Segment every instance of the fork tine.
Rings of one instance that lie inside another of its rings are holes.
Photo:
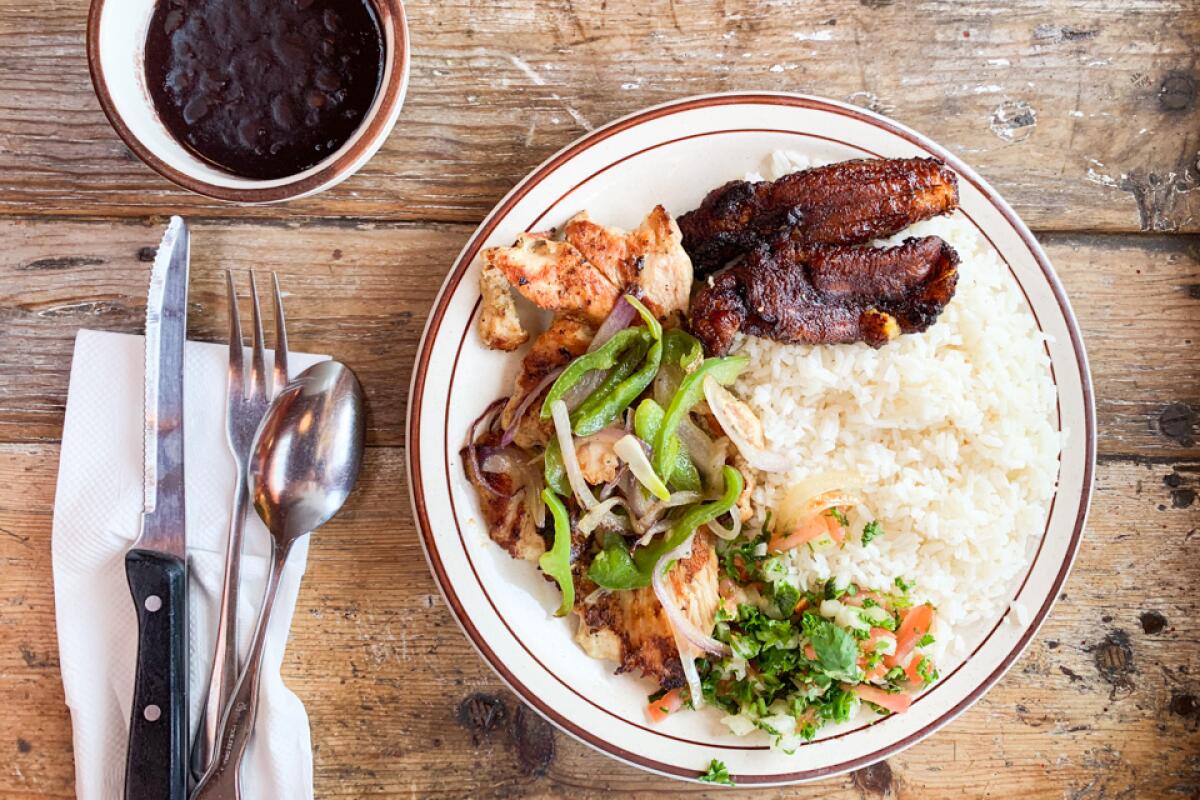
[[[244,397],[244,385],[245,377],[243,355],[243,343],[237,295],[234,285],[232,273],[227,269],[226,273],[229,314],[229,362],[228,385],[230,392],[236,391],[239,397]]]
[[[277,273],[273,271],[272,276],[274,292],[275,318],[275,340],[273,386],[273,395],[277,395],[287,385],[289,376],[288,363],[288,347],[284,309]]]
[[[260,306],[256,287],[254,270],[250,270],[250,280],[252,304],[253,332],[254,339],[251,366],[251,384],[250,397],[261,400],[267,398],[265,379],[266,379],[264,338]]]

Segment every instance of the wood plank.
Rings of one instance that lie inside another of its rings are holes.
[[[0,213],[94,216],[146,214],[181,209],[196,216],[267,217],[345,216],[392,220],[477,221],[527,170],[586,130],[646,106],[693,94],[738,89],[768,89],[813,93],[872,107],[935,137],[982,171],[1036,228],[1059,230],[1200,230],[1200,132],[1195,43],[1200,36],[1200,16],[1189,3],[1093,0],[892,3],[887,0],[758,3],[753,0],[660,0],[647,4],[583,0],[410,3],[408,10],[415,49],[409,100],[398,127],[379,155],[345,185],[312,199],[279,207],[245,208],[219,204],[177,190],[139,163],[112,132],[91,91],[83,40],[87,0],[1,0],[0,19]]]
[[[374,444],[401,444],[411,366],[429,308],[448,267],[471,232],[466,226],[415,227],[402,224],[272,225],[216,222],[195,225],[190,323],[193,339],[221,341],[226,311],[223,269],[279,270],[286,291],[292,348],[331,353],[349,363],[363,379],[370,402],[369,439]],[[1106,432],[1100,452],[1157,456],[1200,455],[1196,441],[1200,395],[1195,376],[1200,373],[1200,239],[1193,236],[1130,236],[1050,235],[1042,238],[1066,285],[1082,325],[1094,375],[1101,429]],[[78,327],[141,332],[148,264],[160,234],[159,224],[0,220],[0,240],[9,243],[0,258],[0,441],[54,441],[60,433],[73,338]]]
[[[807,787],[719,793],[669,782],[611,762],[550,727],[522,706],[493,676],[453,623],[426,569],[408,509],[401,448],[371,448],[361,484],[340,516],[316,537],[285,664],[285,677],[309,707],[316,751],[316,795],[325,798],[399,797],[430,798],[602,798],[621,791],[631,797],[824,798],[981,796],[1048,798],[1193,796],[1200,787],[1200,706],[1193,680],[1200,667],[1200,642],[1191,623],[1200,613],[1195,587],[1200,575],[1194,555],[1200,508],[1194,501],[1200,475],[1200,460],[1159,464],[1107,461],[1100,465],[1091,522],[1074,572],[1050,620],[1012,672],[981,702],[933,738],[873,769]],[[69,726],[58,675],[50,577],[50,513],[58,454],[56,445],[0,445],[0,484],[23,488],[0,499],[0,702],[0,797],[73,797]]]

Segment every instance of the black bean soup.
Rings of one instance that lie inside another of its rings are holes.
[[[342,146],[360,125],[380,88],[384,59],[383,38],[377,14],[369,0],[159,0],[152,18],[145,48],[145,70],[151,97],[170,134],[203,159],[240,177],[267,179],[291,176],[317,163]]]

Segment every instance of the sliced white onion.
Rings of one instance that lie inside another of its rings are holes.
[[[657,535],[671,528],[673,524],[670,520],[660,520],[650,527],[646,531],[636,542],[636,546],[644,546],[650,542]]]
[[[602,501],[580,518],[577,528],[580,533],[588,535],[597,527],[605,522],[609,517],[613,517],[611,510],[622,503],[621,499],[614,497]]]
[[[739,401],[710,375],[705,377],[703,384],[705,396],[711,411],[727,435],[751,467],[766,472],[785,472],[793,466],[791,460],[782,454],[767,449],[752,442],[750,438],[753,434],[748,428],[747,422],[739,417],[732,409],[732,404]],[[745,405],[740,413],[752,414]],[[755,416],[754,423],[759,422]]]
[[[689,689],[692,708],[698,711],[704,704],[703,689],[699,674],[695,664],[695,652],[690,644],[680,633],[678,629],[673,629],[673,636],[680,658],[682,670]]]
[[[729,511],[732,521],[732,525],[728,528],[721,524],[719,520],[714,520],[708,523],[708,529],[720,538],[726,541],[730,541],[737,538],[740,534],[742,529],[742,519],[738,508],[736,506]]]
[[[700,473],[709,492],[714,493],[724,492],[724,481],[722,471],[727,461],[729,440],[723,437],[714,441],[696,424],[692,421],[689,415],[684,415],[677,429],[677,434]]]
[[[660,369],[654,381],[652,390],[655,401],[665,409],[669,406],[670,402],[676,393],[682,380],[682,370],[675,365],[664,364]]]
[[[681,545],[662,555],[652,569],[652,587],[670,622],[679,645],[678,637],[682,636],[691,645],[704,652],[719,656],[728,655],[730,651],[727,646],[701,631],[685,616],[679,607],[678,600],[666,585],[665,568],[674,561],[685,559],[690,556],[695,534],[693,533]],[[680,653],[681,661],[686,659],[687,655],[681,646]]]
[[[672,508],[699,502],[703,499],[702,493],[691,491],[681,491],[673,493],[666,501],[660,500],[652,504],[646,514],[637,520],[643,529],[651,526],[658,521],[663,513]]]
[[[670,493],[666,486],[654,471],[641,441],[636,436],[625,434],[613,447],[614,453],[629,465],[629,469],[641,484],[659,499],[666,501],[670,499]]]
[[[564,466],[570,484],[577,500],[584,509],[591,510],[599,503],[590,490],[582,474],[576,451],[566,404],[560,398],[551,405],[552,416]]]

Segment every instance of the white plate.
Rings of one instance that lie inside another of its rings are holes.
[[[617,759],[665,775],[694,779],[714,757],[723,760],[739,784],[778,784],[820,778],[871,764],[915,743],[952,720],[975,701],[1011,667],[1046,618],[1069,571],[1082,532],[1091,492],[1095,450],[1095,422],[1090,378],[1080,334],[1064,292],[1045,255],[1023,223],[989,185],[945,149],[901,125],[859,108],[813,97],[765,93],[737,93],[690,98],[639,112],[586,135],[539,166],[503,199],[474,234],[452,268],[431,313],[414,370],[408,418],[408,466],[413,505],[430,566],[450,608],[482,656],[514,691],[559,728]],[[900,715],[835,728],[790,756],[768,750],[764,736],[735,737],[719,724],[719,712],[680,713],[655,726],[645,718],[647,682],[611,674],[614,665],[591,660],[573,641],[574,619],[554,619],[558,591],[529,564],[515,560],[489,541],[458,454],[470,424],[493,399],[508,394],[519,358],[485,349],[476,334],[478,254],[483,247],[511,243],[520,232],[557,226],[582,208],[606,223],[632,228],[658,202],[677,215],[692,208],[715,186],[760,168],[773,149],[789,148],[825,162],[860,157],[938,156],[959,174],[962,211],[998,252],[1025,295],[1048,344],[1058,396],[1058,427],[1067,432],[1056,496],[1030,563],[1012,598],[1030,613],[1024,623],[1006,610],[962,663],[943,668],[943,678]]]

